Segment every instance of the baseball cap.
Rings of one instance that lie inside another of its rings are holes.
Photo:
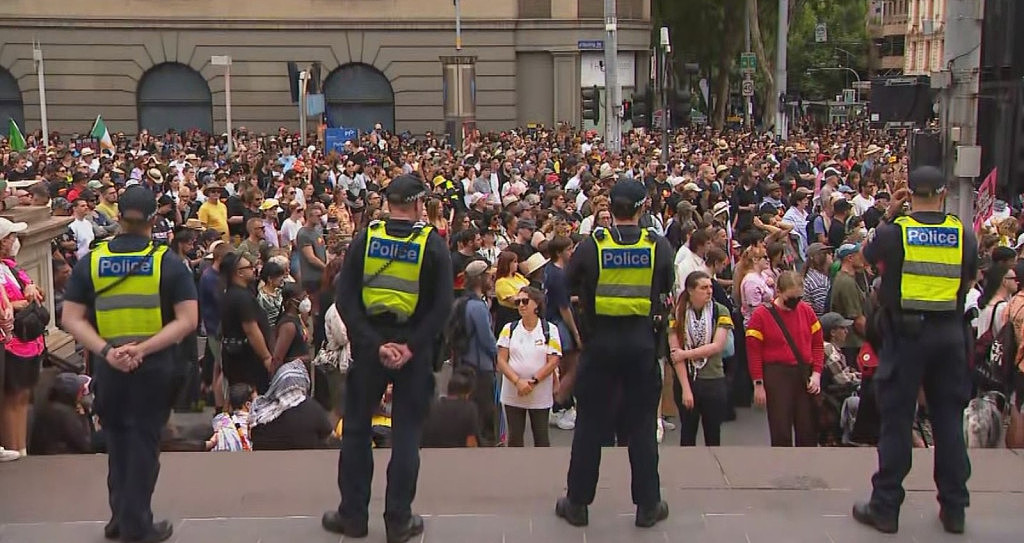
[[[859,252],[862,246],[859,243],[855,244],[851,244],[847,243],[840,246],[836,252],[836,258],[843,259],[849,256],[851,256]]]
[[[806,252],[808,256],[814,256],[823,252],[828,252],[833,251],[834,247],[818,242],[814,242],[809,245]]]
[[[465,272],[466,277],[475,277],[485,274],[490,267],[486,261],[482,260],[474,260],[467,265]]]
[[[427,192],[426,188],[419,178],[408,174],[403,174],[391,181],[386,190],[389,201],[398,201],[404,203],[410,203],[425,196]]]
[[[818,319],[823,329],[832,329],[840,327],[848,327],[853,325],[854,321],[850,320],[835,312],[830,312],[823,315]]]
[[[87,387],[91,381],[89,376],[66,372],[55,376],[53,383],[53,388],[69,396],[77,396],[85,392]]]
[[[619,200],[628,202],[637,208],[641,207],[647,196],[646,190],[643,184],[632,180],[623,180],[615,183],[610,191],[610,198],[613,202]]]
[[[536,224],[533,220],[527,219],[522,219],[517,222],[517,229],[525,229],[536,230]]]
[[[852,188],[844,184],[839,186],[837,190],[841,193],[848,194],[852,194],[857,192]]]
[[[683,190],[688,191],[698,192],[702,192],[702,190],[699,185],[693,182],[689,182],[684,185]]]
[[[0,239],[4,239],[13,233],[17,233],[25,231],[28,227],[27,223],[23,222],[12,222],[6,218],[0,217]]]
[[[936,193],[945,189],[946,183],[946,179],[941,170],[933,166],[921,166],[910,172],[908,180],[908,187],[913,193],[921,195],[927,195]]]
[[[129,187],[123,192],[118,201],[118,206],[120,214],[123,218],[142,220],[148,220],[157,212],[157,203],[155,194],[147,188],[141,185],[134,185]]]

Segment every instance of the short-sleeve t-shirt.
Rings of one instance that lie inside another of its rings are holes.
[[[221,332],[223,338],[236,339],[246,339],[243,323],[253,321],[257,323],[270,348],[273,340],[272,331],[266,313],[260,308],[255,296],[250,290],[232,284],[226,290],[221,306]],[[250,344],[246,343],[241,352],[237,356],[233,356],[225,350],[222,354],[223,358],[223,373],[230,383],[244,382],[251,385],[263,394],[269,385],[270,376]]]
[[[540,321],[532,330],[527,330],[522,321],[515,321],[519,324],[511,331],[512,323],[506,324],[500,333],[497,342],[497,347],[508,349],[510,368],[522,379],[530,379],[546,365],[548,355],[562,356],[562,350],[558,327],[552,323]],[[527,409],[547,409],[553,406],[553,377],[549,377],[535,385],[533,392],[526,396],[519,396],[516,386],[507,377],[503,377],[501,392],[501,404]],[[548,339],[546,343],[541,324],[546,324],[549,329]]]
[[[520,274],[516,273],[509,277],[503,277],[498,279],[495,283],[495,295],[497,300],[500,305],[514,310],[516,307],[505,300],[515,296],[522,288],[529,285],[529,280]]]
[[[546,291],[546,311],[545,318],[556,323],[564,321],[560,312],[561,308],[571,307],[571,299],[569,287],[568,277],[564,269],[553,264],[549,264],[545,267],[544,274],[544,284]]]
[[[848,319],[854,320],[865,315],[864,306],[866,299],[866,292],[859,287],[855,278],[841,270],[833,280],[830,297],[830,311],[836,312]],[[858,348],[865,342],[853,329],[847,337],[846,344],[841,347]]]
[[[303,249],[307,246],[311,246],[316,257],[322,262],[326,262],[326,248],[323,236],[316,228],[308,227],[302,227],[296,235],[296,248],[300,253],[300,274],[304,284],[314,283],[319,284],[322,277],[323,269],[312,266],[302,253]]]

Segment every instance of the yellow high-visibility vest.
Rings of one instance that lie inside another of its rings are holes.
[[[655,247],[655,241],[652,235],[644,235],[634,244],[618,244],[604,228],[596,228],[593,235],[598,249],[599,273],[595,296],[595,311],[596,315],[621,317],[632,316],[649,316],[651,311],[651,294]]]
[[[959,219],[948,214],[942,224],[924,224],[909,216],[900,216],[894,222],[901,227],[904,259],[901,275],[901,306],[903,310],[932,312],[937,311],[952,311],[956,309],[962,278],[963,248],[963,226]]]
[[[168,248],[162,244],[154,248],[152,242],[140,251],[123,253],[111,252],[107,243],[101,243],[93,250],[91,258],[91,276],[96,295],[95,304],[96,325],[99,335],[112,344],[119,345],[147,339],[159,332],[164,325],[160,299],[160,287],[162,260]]]
[[[368,229],[363,270],[363,282],[362,299],[368,315],[377,315],[392,314],[399,322],[403,322],[412,316],[417,306],[420,290],[419,280],[423,257],[431,227],[418,222],[410,237],[402,238],[388,235],[383,221],[375,221]]]

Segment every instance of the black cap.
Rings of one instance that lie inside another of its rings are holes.
[[[144,220],[148,220],[156,213],[157,207],[156,196],[151,190],[141,185],[134,185],[129,187],[123,192],[118,201],[119,211],[122,217],[131,219]],[[129,213],[134,213],[130,217]]]
[[[391,181],[386,190],[387,195],[389,202],[410,203],[427,195],[427,190],[425,185],[418,177],[407,174],[403,174]]]
[[[928,195],[937,193],[944,189],[946,185],[946,179],[941,170],[933,166],[921,166],[909,173],[908,186],[913,193],[921,195]]]
[[[620,180],[611,187],[610,194],[610,198],[612,202],[620,200],[627,201],[635,207],[639,208],[643,203],[647,197],[646,189],[643,184],[632,180]]]
[[[157,202],[158,207],[166,205],[172,205],[174,202],[171,196],[167,194],[162,194],[159,198]]]

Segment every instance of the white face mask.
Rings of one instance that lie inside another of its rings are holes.
[[[20,251],[21,245],[19,237],[15,237],[11,250],[11,256],[16,257]]]
[[[305,298],[299,303],[298,309],[300,313],[310,313],[312,308],[312,304],[310,298]]]

